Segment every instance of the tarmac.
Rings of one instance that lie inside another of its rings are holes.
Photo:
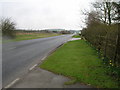
[[[9,88],[92,88],[91,86],[78,83],[71,85],[65,85],[64,83],[71,80],[70,78],[60,75],[55,74],[51,72],[44,70],[38,67],[37,67],[31,71],[21,79],[12,86]]]
[[[94,88],[89,85],[86,85],[81,83],[77,83],[70,85],[66,85],[63,83],[70,81],[71,79],[67,77],[60,75],[58,75],[52,72],[45,70],[41,69],[39,66],[39,64],[37,65],[32,68],[31,69],[30,71],[21,78],[16,80],[11,83],[11,85],[7,85],[9,86],[5,88],[86,88],[90,89],[89,88],[93,89]],[[72,39],[68,41],[78,40],[82,38],[80,38],[72,38]]]

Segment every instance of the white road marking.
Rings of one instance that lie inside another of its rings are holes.
[[[43,60],[48,56],[46,56],[41,59],[42,60]]]
[[[13,85],[19,80],[21,79],[19,78],[16,79],[8,85],[4,88],[9,88]]]
[[[82,38],[73,38],[68,41],[80,40]]]
[[[7,49],[10,50],[17,48],[15,47],[13,47],[11,48]]]
[[[34,69],[37,65],[36,63],[35,65],[28,69],[30,70]]]

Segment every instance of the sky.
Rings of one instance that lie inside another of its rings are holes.
[[[87,10],[89,10],[91,6],[90,7],[90,3],[94,1],[95,0],[1,0],[0,3],[0,8],[2,12],[0,15],[0,17],[9,18],[16,23],[16,28],[23,29],[32,29],[36,30],[51,29],[58,29],[75,30],[81,30],[85,25],[83,21],[84,21],[85,17],[82,13],[82,11]]]

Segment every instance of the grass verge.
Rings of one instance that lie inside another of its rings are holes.
[[[74,35],[73,38],[80,38],[80,35]]]
[[[88,45],[84,40],[78,40],[74,41],[71,41],[65,44],[54,53],[45,60],[40,66],[42,68],[51,71],[55,73],[60,74],[73,78],[76,78],[74,79],[78,81],[76,82],[80,82],[94,86],[98,88],[118,88],[118,86],[117,82],[112,79],[111,77],[106,74],[107,69],[103,67],[102,60],[98,58],[98,57],[95,50]]]

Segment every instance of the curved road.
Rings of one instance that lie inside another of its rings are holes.
[[[2,83],[3,85],[2,86],[4,87],[10,83],[17,78],[23,75],[28,72],[28,69],[35,64],[40,62],[40,61],[44,56],[57,47],[61,44],[70,39],[72,35],[60,35],[62,36],[57,36],[45,38],[35,39],[31,40],[27,40],[15,42],[6,43],[2,44],[2,80],[3,78]]]

